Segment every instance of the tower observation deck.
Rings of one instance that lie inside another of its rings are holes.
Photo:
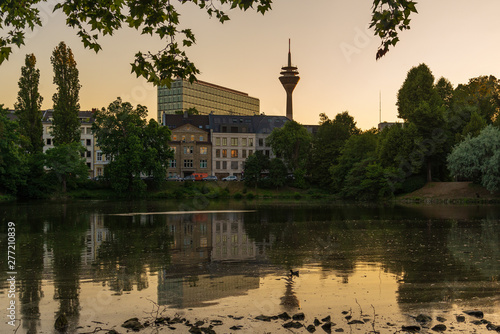
[[[292,93],[297,84],[300,79],[299,74],[297,67],[293,66],[291,62],[290,39],[289,41],[288,65],[281,68],[281,70],[279,79],[283,86],[286,92],[287,97],[286,112],[286,117],[291,120],[293,120]]]

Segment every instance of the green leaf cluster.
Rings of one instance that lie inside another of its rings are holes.
[[[489,125],[482,130],[478,136],[474,137],[469,136],[463,141],[455,147],[447,159],[449,169],[452,175],[456,177],[460,177],[472,180],[482,185],[491,192],[495,192],[500,190],[500,130],[493,125]]]
[[[118,98],[106,108],[98,111],[94,114],[95,119],[92,129],[96,137],[97,144],[110,162],[105,168],[105,174],[110,180],[113,188],[119,193],[127,193],[131,196],[139,195],[145,190],[146,184],[141,180],[141,176],[151,176],[158,182],[165,180],[169,159],[173,158],[173,153],[168,144],[170,140],[170,130],[166,127],[162,127],[154,120],[147,121],[148,112],[146,107],[139,105],[134,109],[132,105]]]

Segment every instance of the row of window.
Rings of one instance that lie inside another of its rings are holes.
[[[227,170],[228,168],[228,161],[216,161],[215,169],[218,170]],[[230,161],[230,169],[234,170],[238,170],[239,168],[239,162],[237,161]],[[243,167],[242,165],[241,167]]]
[[[230,146],[254,146],[254,138],[232,138],[220,137],[216,137],[215,140],[215,145],[218,146],[228,146],[228,139],[230,139]],[[241,145],[238,144],[241,143]]]
[[[182,141],[186,141],[187,138],[190,138],[190,141],[194,142],[196,137],[195,135],[192,135],[188,137],[185,135],[180,136],[174,135],[172,135],[172,141],[177,141],[179,138]],[[204,141],[204,136],[201,135],[197,138],[199,138],[199,141]]]
[[[184,158],[183,163],[184,168],[192,168],[194,167],[193,160],[191,159],[185,159]],[[177,168],[177,160],[175,159],[171,159],[173,160],[169,160],[169,168]],[[200,168],[207,168],[208,166],[207,160],[205,159],[203,159],[199,161],[200,165]]]
[[[215,157],[218,158],[227,158],[228,156],[228,150],[226,149],[216,149],[215,153]],[[231,149],[233,150],[230,150],[230,157],[232,158],[236,158],[240,157],[239,154],[239,150],[235,149]],[[247,158],[247,150],[243,149],[242,151],[241,149],[241,158]],[[253,154],[253,150],[248,150],[248,156],[249,156]]]

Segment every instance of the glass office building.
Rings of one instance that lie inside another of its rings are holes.
[[[179,111],[184,111],[190,108],[195,108],[203,115],[207,115],[211,113],[222,115],[243,115],[247,116],[258,115],[260,112],[260,104],[259,99],[252,97],[245,93],[209,83],[201,81],[194,82],[193,85],[186,80],[176,79],[169,88],[162,86],[158,87],[158,122],[161,123],[163,114],[174,114]]]

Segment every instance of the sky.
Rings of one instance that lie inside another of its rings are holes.
[[[288,39],[291,39],[292,63],[298,67],[300,80],[293,94],[294,119],[303,124],[318,124],[320,112],[331,118],[342,111],[349,111],[361,129],[376,127],[380,120],[391,122],[399,121],[396,103],[397,93],[410,69],[422,63],[427,64],[437,80],[441,77],[447,78],[455,87],[481,75],[493,75],[500,78],[500,63],[498,56],[500,41],[500,27],[498,20],[500,1],[496,0],[422,0],[417,3],[418,14],[412,16],[411,30],[400,33],[400,42],[380,60],[376,61],[375,56],[380,41],[368,28],[370,22],[372,0],[274,0],[273,10],[264,15],[251,11],[229,10],[230,21],[221,24],[191,3],[176,4],[181,14],[181,28],[191,28],[196,37],[197,43],[185,51],[201,72],[198,79],[244,92],[260,100],[260,110],[267,115],[286,115],[286,94],[278,79],[281,67],[287,64]],[[0,104],[12,109],[17,98],[19,78],[26,54],[34,53],[41,73],[40,92],[43,97],[42,109],[52,109],[52,96],[56,90],[50,58],[53,49],[63,40],[73,50],[80,75],[80,110],[106,107],[118,97],[135,105],[140,104],[148,107],[150,117],[155,118],[157,111],[157,89],[132,73],[130,64],[138,51],[159,51],[166,43],[157,38],[140,35],[137,31],[127,28],[100,39],[103,50],[98,53],[84,48],[74,30],[65,26],[65,16],[59,12],[52,13],[51,7],[57,0],[50,0],[40,9],[44,26],[28,33],[25,45],[0,66]]]

